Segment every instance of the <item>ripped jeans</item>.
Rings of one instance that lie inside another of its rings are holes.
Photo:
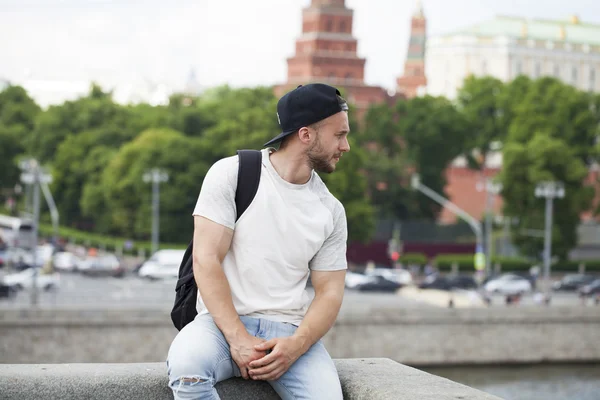
[[[167,359],[169,386],[173,392],[175,400],[192,399],[219,399],[219,395],[214,387],[216,383],[232,377],[241,377],[238,366],[231,358],[229,346],[222,333],[218,328],[210,315],[199,315],[180,331],[171,345]],[[342,391],[337,371],[331,358],[320,340],[304,354],[277,380],[268,382],[282,399],[322,399],[335,400],[342,399]],[[285,337],[293,335],[297,327],[293,325],[256,318],[242,316],[240,318],[249,334],[267,340],[278,337]]]

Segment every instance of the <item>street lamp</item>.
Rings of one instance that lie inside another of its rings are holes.
[[[52,176],[44,171],[42,169],[37,160],[32,159],[22,161],[19,166],[24,171],[21,175],[21,181],[26,184],[32,186],[33,192],[33,251],[33,271],[31,297],[31,305],[34,306],[38,303],[38,289],[37,280],[38,272],[37,247],[39,231],[39,222],[40,206],[39,191],[40,185],[45,185],[52,181]]]
[[[439,204],[465,220],[471,227],[476,237],[475,270],[480,271],[484,268],[485,264],[481,266],[482,242],[482,231],[481,222],[477,220],[449,200],[435,192],[435,191],[421,183],[420,178],[418,174],[413,174],[411,178],[411,186]]]
[[[143,181],[147,183],[152,181],[152,194],[153,192],[152,201],[153,216],[152,225],[152,255],[158,250],[159,238],[159,205],[160,201],[159,184],[162,182],[167,182],[169,178],[167,173],[157,168],[153,168],[145,173],[143,176]]]
[[[535,189],[535,196],[538,198],[546,198],[545,215],[544,249],[544,279],[546,283],[546,290],[548,294],[550,286],[550,274],[552,229],[553,209],[553,198],[563,198],[565,195],[565,190],[562,182],[554,181],[539,182]]]
[[[486,242],[485,250],[486,260],[486,271],[489,276],[491,272],[492,238],[492,217],[495,199],[502,189],[502,184],[495,182],[491,179],[487,178],[484,184],[480,182],[477,183],[476,188],[479,192],[485,189],[486,193],[486,216],[485,220]]]

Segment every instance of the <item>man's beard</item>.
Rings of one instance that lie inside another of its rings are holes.
[[[324,151],[319,139],[319,136],[317,136],[316,140],[312,146],[307,150],[307,155],[309,162],[309,166],[317,172],[330,173],[335,172],[335,166],[332,162],[333,158],[327,155]]]

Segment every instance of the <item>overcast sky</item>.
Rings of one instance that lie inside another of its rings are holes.
[[[293,55],[295,42],[301,31],[301,11],[311,0],[52,0],[0,0],[0,77],[19,82],[25,79],[95,80],[104,85],[117,85],[145,78],[177,87],[183,86],[192,67],[196,69],[198,79],[203,86],[211,86],[226,83],[236,86],[268,85],[284,81],[287,72],[285,59]],[[410,17],[416,0],[347,0],[346,5],[354,10],[354,35],[358,40],[358,55],[367,58],[366,79],[368,83],[393,88],[395,79],[401,73],[408,40]],[[423,0],[430,35],[440,34],[491,18],[497,14],[521,16],[530,18],[565,19],[575,13],[585,22],[600,23],[600,2],[592,0]]]

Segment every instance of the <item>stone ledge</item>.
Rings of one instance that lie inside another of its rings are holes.
[[[4,400],[29,399],[37,398],[69,400],[82,399],[114,400],[119,399],[138,400],[161,400],[174,398],[167,386],[166,363],[140,363],[137,364],[0,364],[0,392]],[[338,359],[334,360],[340,376],[345,399],[406,400],[498,400],[499,398],[466,386],[408,367],[385,358],[365,359]],[[262,400],[279,399],[272,388],[266,382],[245,381],[240,378],[234,378],[217,384],[217,389],[222,399],[258,399]]]
[[[363,324],[375,325],[406,324],[435,325],[459,324],[463,325],[476,324],[505,324],[509,323],[534,325],[540,323],[600,323],[600,314],[597,307],[581,307],[577,306],[563,307],[509,307],[462,309],[443,309],[439,308],[417,309],[405,309],[393,306],[379,306],[375,308],[369,307],[361,307],[341,312],[336,321],[336,326]],[[71,307],[65,308],[31,309],[7,309],[0,312],[0,326],[115,326],[142,326],[165,325],[172,326],[169,310],[147,308],[149,309],[132,308],[110,309],[99,308],[95,309]]]

